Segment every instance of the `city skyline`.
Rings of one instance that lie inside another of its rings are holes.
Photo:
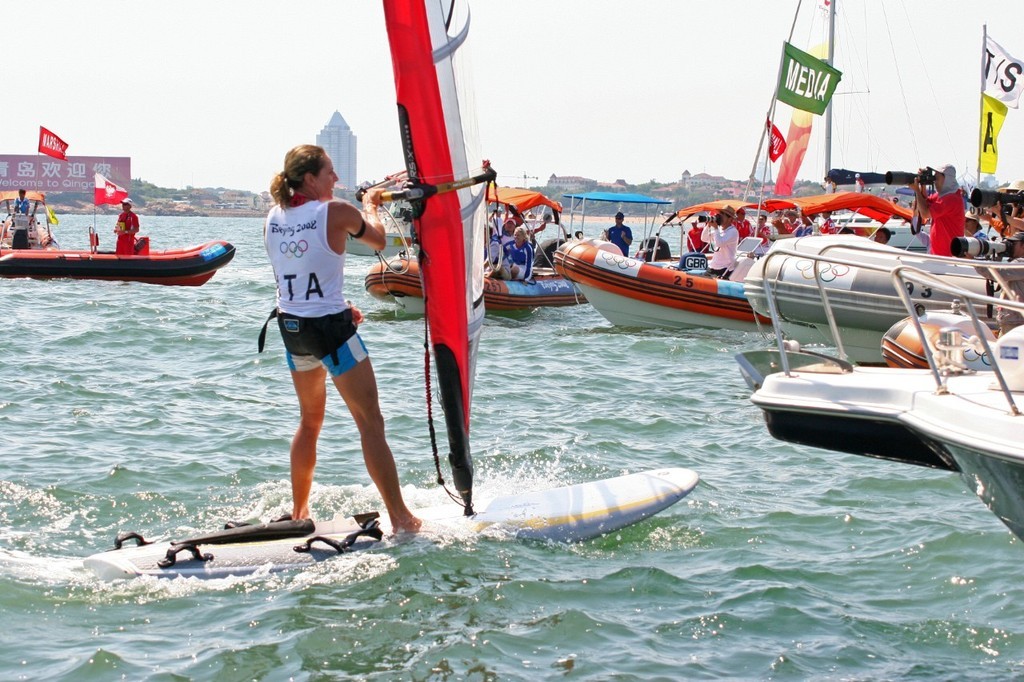
[[[333,161],[335,171],[339,178],[338,185],[347,189],[354,189],[359,181],[357,171],[357,137],[339,111],[335,110],[328,122],[316,137],[316,144],[324,149]]]

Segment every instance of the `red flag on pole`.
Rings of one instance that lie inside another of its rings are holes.
[[[38,151],[49,156],[63,160],[66,160],[66,151],[69,145],[56,135],[44,127],[40,126]]]
[[[128,191],[125,189],[111,182],[99,173],[95,173],[94,200],[94,205],[114,204],[118,204],[128,197]]]
[[[770,119],[766,119],[766,127],[769,133],[769,147],[768,151],[771,162],[777,161],[784,153],[787,145],[784,137],[779,129],[773,125]]]

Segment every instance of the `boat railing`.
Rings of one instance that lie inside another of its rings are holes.
[[[764,288],[766,301],[780,353],[784,354],[784,338],[777,299],[777,283],[781,280],[782,268],[778,268],[774,276],[768,277],[770,262],[781,257],[794,257],[815,262],[813,270],[815,283],[820,294],[825,315],[838,352],[842,359],[849,360],[849,356],[844,347],[841,333],[831,306],[828,291],[818,264],[843,265],[861,270],[889,274],[893,270],[893,265],[868,262],[838,255],[831,255],[835,251],[841,249],[845,252],[859,253],[876,257],[888,255],[888,251],[880,249],[874,244],[860,244],[845,241],[826,245],[817,253],[810,253],[785,246],[771,248],[763,258]],[[912,254],[919,261],[947,262],[958,266],[968,266],[967,260],[923,254]],[[906,255],[903,251],[900,256]]]
[[[919,317],[915,312],[915,304],[911,296],[912,284],[949,295],[961,304],[970,319],[978,341],[991,361],[992,370],[1000,389],[1007,401],[1011,414],[1017,416],[1021,414],[988,339],[988,329],[976,306],[997,306],[1015,310],[1024,315],[1024,301],[1000,298],[973,292],[945,281],[912,265],[899,265],[891,271],[892,282],[906,308],[920,340],[927,338]],[[952,370],[936,357],[930,343],[922,342],[922,346],[939,393],[947,391],[946,380]],[[1018,272],[1024,275],[1024,264],[1007,264],[996,266],[986,264],[986,268],[996,268],[1001,271]]]

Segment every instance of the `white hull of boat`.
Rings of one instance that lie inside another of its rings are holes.
[[[847,373],[827,374],[797,370],[788,376],[781,372],[765,377],[762,386],[752,395],[752,401],[763,410],[772,435],[783,440],[958,472],[966,484],[1020,539],[1024,536],[1024,415],[1011,416],[1004,393],[993,389],[993,374],[989,372],[948,377],[945,392],[938,391],[931,370],[858,367]],[[1024,401],[1024,392],[1016,391],[1015,398]]]
[[[346,253],[357,256],[372,256],[379,253],[386,258],[390,258],[397,255],[403,251],[409,251],[409,244],[402,234],[393,232],[388,232],[385,237],[386,241],[385,247],[379,252],[375,251],[364,243],[356,240],[350,239],[346,246]]]
[[[748,323],[724,317],[702,314],[695,312],[657,305],[609,292],[578,282],[576,284],[594,308],[611,323],[618,326],[680,329],[703,328],[716,328],[750,332],[759,331],[757,324],[752,321]]]

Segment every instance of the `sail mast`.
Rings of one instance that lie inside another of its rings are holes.
[[[826,109],[825,116],[825,146],[824,171],[827,176],[831,168],[832,126],[832,101],[830,100]],[[828,56],[826,61],[830,66],[834,66],[834,46],[835,24],[836,5],[839,0],[832,0],[828,3],[829,11]]]

